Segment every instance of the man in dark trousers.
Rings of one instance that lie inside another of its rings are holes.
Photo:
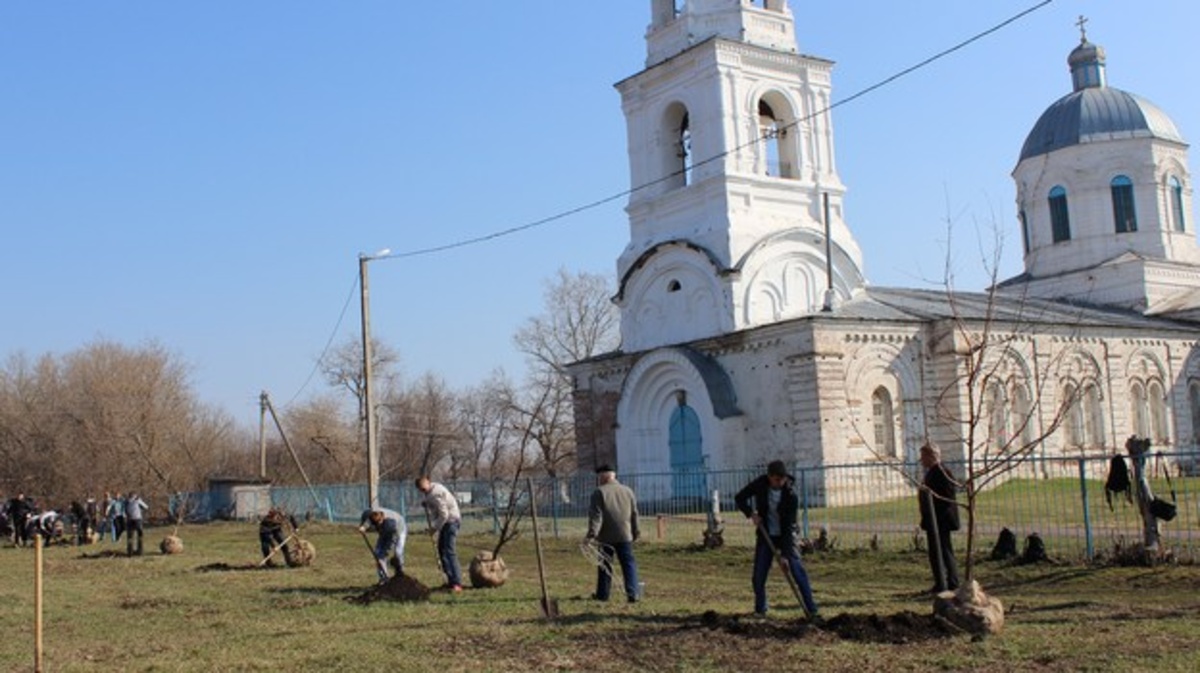
[[[290,567],[294,565],[294,560],[284,532],[285,525],[289,524],[294,531],[297,527],[295,519],[279,508],[272,508],[261,518],[259,530],[260,545],[265,565],[274,567],[273,551],[277,549],[282,553],[286,565]]]
[[[926,533],[929,560],[934,581],[931,591],[937,593],[958,588],[959,581],[951,536],[952,531],[958,530],[960,525],[958,506],[956,499],[957,486],[954,477],[942,463],[939,449],[934,443],[927,443],[920,448],[919,460],[926,471],[919,493],[920,526]]]
[[[404,555],[407,536],[407,527],[403,516],[391,509],[377,507],[364,511],[360,519],[359,532],[364,534],[369,530],[375,531],[378,535],[374,551],[380,583],[385,583],[389,579],[387,568],[389,558],[397,576],[403,575]]]
[[[755,479],[735,495],[735,503],[738,509],[754,522],[757,530],[752,582],[755,598],[754,612],[759,616],[767,613],[766,580],[775,560],[772,545],[781,553],[786,563],[786,571],[790,573],[800,591],[809,618],[817,619],[818,612],[807,574],[797,553],[795,536],[799,499],[792,488],[793,479],[788,474],[784,462],[777,460],[768,464],[767,473]]]
[[[622,571],[627,602],[634,603],[640,599],[639,583],[636,563],[633,553],[633,544],[640,536],[636,498],[631,488],[617,482],[614,469],[604,464],[596,470],[598,485],[591,497],[586,540],[595,539],[600,545],[601,564],[597,574],[597,587],[593,599],[606,602],[610,597],[613,567],[612,562],[616,556]]]
[[[143,556],[144,514],[149,508],[146,502],[136,493],[131,492],[125,500],[125,529],[127,556]],[[136,544],[133,540],[136,535]]]
[[[29,541],[26,524],[27,520],[33,511],[32,505],[22,492],[8,502],[8,513],[14,536],[14,544],[22,546]]]

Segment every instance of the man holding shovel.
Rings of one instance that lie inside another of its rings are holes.
[[[768,605],[765,588],[768,574],[772,565],[777,559],[810,620],[818,620],[818,609],[813,597],[807,574],[795,547],[795,533],[799,500],[792,488],[792,479],[787,473],[785,464],[777,459],[768,464],[766,475],[758,477],[736,494],[735,503],[738,509],[754,522],[757,530],[752,582],[755,598],[754,612],[758,615],[766,615]]]
[[[430,520],[429,525],[431,534],[436,535],[436,549],[441,568],[447,579],[446,588],[455,593],[462,592],[461,573],[456,554],[456,541],[461,522],[461,516],[458,503],[454,496],[444,485],[432,482],[428,476],[423,476],[415,480],[416,487],[424,496],[423,505]]]
[[[396,511],[378,507],[364,511],[360,520],[359,531],[366,541],[367,529],[373,530],[378,536],[373,551],[381,584],[387,582],[389,577],[387,567],[389,556],[397,577],[403,575],[404,552],[407,536],[407,529],[405,519]]]
[[[292,532],[298,527],[295,519],[278,508],[271,508],[260,520],[259,532],[260,546],[263,557],[262,565],[275,566],[273,559],[275,553],[281,552],[287,566],[291,568],[294,564],[291,548],[287,544],[292,536],[291,532],[285,537],[284,530],[286,524],[290,524]]]

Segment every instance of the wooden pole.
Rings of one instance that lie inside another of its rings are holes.
[[[43,542],[41,534],[36,532],[34,537],[35,561],[34,602],[35,620],[34,624],[35,644],[35,673],[42,673],[44,649],[43,644]]]
[[[557,602],[550,599],[545,575],[544,562],[538,527],[537,508],[534,484],[532,478],[527,478],[530,500],[531,516],[533,527],[535,547],[537,555],[539,580],[541,592],[541,603],[542,613],[545,618],[552,620],[558,618]]]

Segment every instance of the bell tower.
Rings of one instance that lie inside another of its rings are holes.
[[[618,303],[622,311],[622,345],[626,351],[644,350],[723,334],[810,314],[845,300],[864,286],[860,250],[843,218],[844,188],[837,173],[830,115],[832,62],[798,53],[793,15],[786,0],[652,0],[645,70],[617,84],[627,122],[631,179],[635,190],[629,198],[630,242],[618,260]]]

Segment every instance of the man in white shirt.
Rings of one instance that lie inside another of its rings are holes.
[[[424,495],[423,505],[429,518],[430,533],[437,535],[437,551],[442,570],[447,577],[446,587],[455,593],[462,592],[461,573],[456,554],[456,538],[462,521],[459,506],[454,496],[445,486],[431,481],[428,476],[422,476],[415,481],[416,488]]]

